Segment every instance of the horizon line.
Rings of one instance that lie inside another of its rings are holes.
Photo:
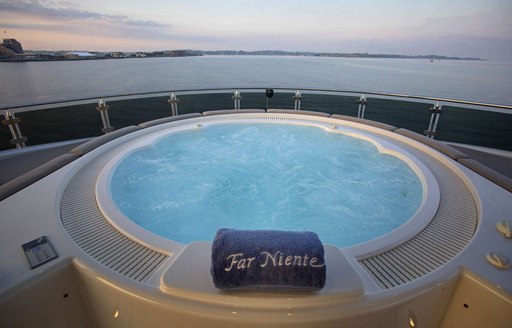
[[[439,59],[437,58],[452,59],[481,60],[483,61],[488,59],[477,57],[471,57],[451,56],[431,53],[429,54],[408,54],[386,53],[354,52],[336,52],[314,51],[294,51],[270,49],[260,50],[245,50],[239,49],[235,50],[221,49],[215,50],[189,49],[181,48],[183,49],[167,49],[143,51],[139,50],[133,51],[108,50],[106,51],[76,50],[77,49],[69,50],[62,50],[29,49],[24,51],[35,52],[39,51],[44,52],[77,52],[100,53],[152,53],[178,51],[188,51],[207,54],[210,53],[222,52],[229,53],[245,53],[258,55],[258,53],[281,53],[284,55],[291,55],[295,56],[304,55],[308,56],[315,55],[324,55],[333,57],[340,56],[338,57],[355,55],[364,56],[382,56],[400,58],[426,58]]]

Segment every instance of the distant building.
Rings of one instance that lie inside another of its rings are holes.
[[[97,57],[93,54],[88,52],[68,52],[64,54],[64,58],[67,59],[90,59],[95,58]]]
[[[15,39],[3,39],[3,41],[0,45],[0,55],[4,57],[11,58],[22,56],[23,56],[24,52],[21,43],[20,43]]]

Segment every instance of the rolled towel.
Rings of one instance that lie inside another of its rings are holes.
[[[324,247],[315,233],[306,231],[302,232],[263,230],[245,230],[219,229],[212,244],[211,273],[215,287],[222,289],[262,288],[275,289],[290,289],[319,290],[324,287],[326,279],[326,266],[324,256]]]

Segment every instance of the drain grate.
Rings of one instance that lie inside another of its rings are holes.
[[[438,268],[453,258],[466,246],[473,236],[477,225],[477,211],[475,202],[469,190],[465,184],[454,172],[431,159],[420,154],[414,154],[429,166],[438,183],[440,191],[440,202],[438,210],[435,216],[426,228],[410,240],[386,252],[359,260],[359,262],[381,288],[386,289],[396,287],[416,279]]]
[[[64,228],[77,245],[93,258],[107,267],[129,278],[142,282],[147,281],[158,268],[169,256],[148,248],[127,237],[114,228],[103,216],[96,203],[94,190],[97,177],[104,164],[102,160],[94,160],[79,171],[72,179],[64,191],[61,203],[61,218]]]

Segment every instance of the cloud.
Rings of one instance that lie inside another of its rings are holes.
[[[24,0],[8,0],[4,1],[0,1],[0,11],[6,17],[13,15],[26,18],[27,24],[23,24],[30,29],[33,21],[43,22],[44,20],[45,24],[35,24],[33,27],[51,30],[59,29],[64,30],[72,26],[79,26],[84,29],[92,27],[98,28],[108,28],[110,33],[128,33],[138,29],[148,32],[153,31],[162,33],[170,29],[171,25],[149,20],[141,20],[122,15],[103,14],[84,10],[74,5],[64,1]],[[3,25],[9,25],[5,21]]]
[[[156,49],[161,48],[165,49],[169,47],[195,47],[199,48],[203,45],[214,44],[222,39],[208,34],[186,34],[173,32],[173,25],[151,20],[142,20],[124,15],[105,14],[85,10],[78,5],[64,1],[38,0],[0,0],[0,25],[1,29],[13,30],[18,31],[19,36],[23,30],[28,48],[32,47],[43,48],[47,47],[56,48],[68,47],[72,42],[76,48],[89,47],[92,41],[96,46],[108,47],[118,44],[125,44],[124,49],[134,49],[141,50],[142,46]],[[42,46],[36,35],[46,35],[50,34],[56,37],[46,39],[46,46]]]

